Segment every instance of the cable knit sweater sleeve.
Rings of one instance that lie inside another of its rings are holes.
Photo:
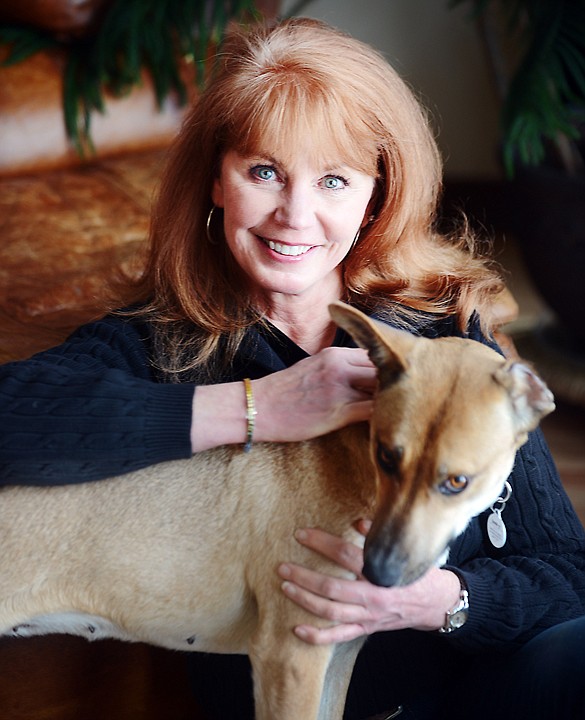
[[[194,385],[161,384],[153,375],[148,360],[148,334],[144,328],[120,318],[108,317],[79,329],[62,345],[34,356],[30,359],[0,366],[0,485],[18,484],[45,485],[88,481],[125,473],[161,461],[188,457],[192,452],[189,438]]]

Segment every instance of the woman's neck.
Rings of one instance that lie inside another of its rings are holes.
[[[336,327],[327,313],[326,317],[318,318],[313,315],[308,322],[305,319],[295,320],[291,318],[285,318],[269,316],[270,322],[297,345],[311,355],[332,344],[336,331]]]
[[[331,345],[334,339],[337,329],[330,316],[328,309],[329,304],[340,299],[344,293],[340,272],[332,273],[307,291],[297,295],[285,293],[271,293],[265,300],[267,304],[267,319],[297,345],[310,354],[314,354],[322,349]]]
[[[311,300],[295,296],[286,296],[283,302],[273,302],[268,310],[267,319],[277,328],[295,343],[309,354],[314,354],[322,349],[331,345],[334,339],[337,328],[330,316],[328,309],[329,303],[338,299],[335,295],[328,299],[322,297],[318,300]]]

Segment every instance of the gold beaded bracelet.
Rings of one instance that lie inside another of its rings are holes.
[[[246,441],[244,447],[244,452],[249,452],[252,448],[254,428],[255,426],[255,416],[257,415],[257,411],[255,407],[254,399],[251,382],[250,378],[245,378],[243,382],[244,382],[246,398],[246,416],[247,426]]]

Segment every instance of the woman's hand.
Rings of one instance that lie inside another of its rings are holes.
[[[432,568],[418,581],[408,586],[395,588],[386,588],[374,586],[362,577],[363,553],[359,547],[318,529],[299,530],[296,537],[301,544],[325,556],[356,576],[357,580],[346,580],[325,575],[291,563],[284,563],[279,568],[279,574],[284,580],[282,588],[286,596],[311,613],[336,624],[327,628],[319,628],[310,624],[297,626],[294,633],[302,640],[317,645],[341,642],[377,632],[410,628],[422,630],[436,630],[443,625],[446,613],[458,600],[460,588],[459,578],[451,571]],[[369,526],[364,522],[359,529],[365,534]]]
[[[322,435],[352,423],[369,420],[372,410],[372,398],[377,382],[376,370],[364,349],[331,347],[304,359],[288,368],[252,381],[252,387],[257,414],[255,418],[254,441],[287,442],[301,441]],[[191,434],[192,451],[196,452],[226,444],[244,443],[246,436],[246,400],[243,382],[232,382],[223,384],[196,387],[194,395]]]
[[[257,412],[254,438],[260,441],[293,442],[317,437],[352,423],[369,420],[372,410],[372,396],[376,387],[377,379],[376,370],[363,349],[331,347],[306,358],[286,369],[252,382]]]

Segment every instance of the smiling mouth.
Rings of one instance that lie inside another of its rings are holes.
[[[288,256],[299,256],[304,254],[310,250],[313,246],[303,245],[288,245],[275,242],[264,238],[260,238],[270,249],[278,254]]]

